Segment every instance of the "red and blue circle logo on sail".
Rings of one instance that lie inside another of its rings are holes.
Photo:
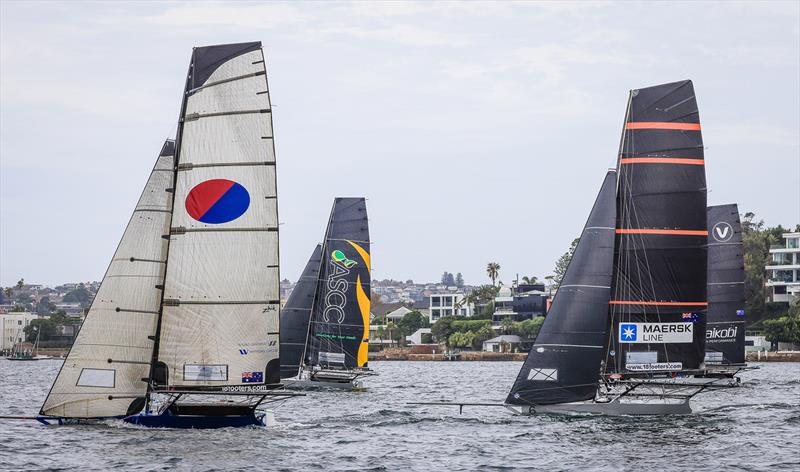
[[[246,212],[250,203],[250,196],[245,187],[234,181],[223,179],[213,179],[202,182],[193,187],[187,196],[185,206],[188,213],[192,218],[200,222],[210,224],[220,224],[229,222],[238,218]]]

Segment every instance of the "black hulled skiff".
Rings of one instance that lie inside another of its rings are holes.
[[[518,414],[545,413],[581,413],[623,415],[691,413],[690,399],[705,390],[735,386],[737,379],[694,377],[704,371],[703,360],[706,335],[707,222],[704,160],[700,121],[692,83],[685,81],[630,91],[617,169],[607,174],[578,245],[540,333],[504,404]]]
[[[187,76],[176,141],[166,141],[78,336],[41,409],[41,421],[68,422],[115,418],[146,426],[205,428],[264,424],[264,405],[296,394],[281,389],[279,351],[279,274],[277,197],[270,99],[261,43],[256,42],[194,48]]]
[[[370,246],[367,212],[365,198],[335,198],[323,243],[315,248],[295,288],[290,295],[281,313],[281,375],[289,388],[302,388],[365,389],[364,378],[376,374],[368,368],[369,322],[371,289]]]

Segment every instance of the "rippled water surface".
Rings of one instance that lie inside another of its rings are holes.
[[[760,370],[743,373],[744,385],[740,388],[704,394],[693,399],[695,415],[668,417],[572,417],[554,416],[514,417],[502,408],[467,408],[461,416],[456,407],[419,407],[406,405],[413,401],[464,400],[474,402],[503,400],[520,366],[519,362],[375,362],[370,364],[381,376],[370,379],[368,392],[309,392],[307,397],[287,401],[276,409],[277,427],[210,430],[170,430],[148,429],[114,422],[90,426],[43,426],[33,421],[0,421],[0,470],[76,469],[81,470],[160,470],[172,468],[190,470],[503,470],[532,469],[565,470],[800,470],[800,363],[765,363]],[[37,412],[59,367],[60,361],[13,362],[0,359],[0,415],[32,415]]]

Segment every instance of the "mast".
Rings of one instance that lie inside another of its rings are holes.
[[[308,340],[311,314],[318,283],[320,279],[320,269],[322,249],[322,245],[317,245],[314,250],[298,281],[280,313],[281,378],[290,378],[298,375],[304,361]]]
[[[744,267],[741,225],[737,203],[708,207],[708,302],[709,300],[705,360],[707,364],[745,365],[745,316]]]
[[[312,365],[318,365],[324,368],[346,369],[350,370],[368,366],[368,339],[371,284],[370,265],[370,243],[365,198],[335,198],[322,249],[320,279],[312,312],[308,350],[308,357]]]
[[[573,256],[536,340],[529,353],[506,400],[507,404],[524,405],[565,403],[593,399],[597,390],[601,362],[605,355],[604,344],[608,334],[607,309],[610,296],[610,286],[613,265],[616,171],[609,171],[606,175],[593,207],[590,213]]]
[[[271,107],[261,43],[254,42],[194,48],[187,78],[180,123],[170,241],[164,288],[156,372],[163,372],[168,388],[218,391],[227,386],[247,384],[253,386],[279,382],[279,289],[277,191]]]
[[[637,373],[666,372],[700,368],[703,358],[707,301],[706,296],[706,187],[701,126],[692,82],[688,80],[631,91],[619,155],[614,277],[612,281],[612,297],[609,308],[612,327],[608,351],[607,370],[614,372]]]

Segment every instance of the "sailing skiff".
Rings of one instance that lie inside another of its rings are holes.
[[[176,140],[164,144],[83,325],[37,417],[44,424],[114,418],[145,426],[208,428],[262,424],[265,413],[258,407],[294,394],[280,390],[278,224],[275,163],[270,100],[263,54],[259,41],[194,48],[185,84]]]
[[[281,313],[281,375],[289,388],[310,388],[365,389],[363,378],[376,374],[368,368],[369,325],[371,291],[370,244],[366,203],[364,198],[336,198],[330,216],[323,243],[315,248],[295,288],[290,295]]]

